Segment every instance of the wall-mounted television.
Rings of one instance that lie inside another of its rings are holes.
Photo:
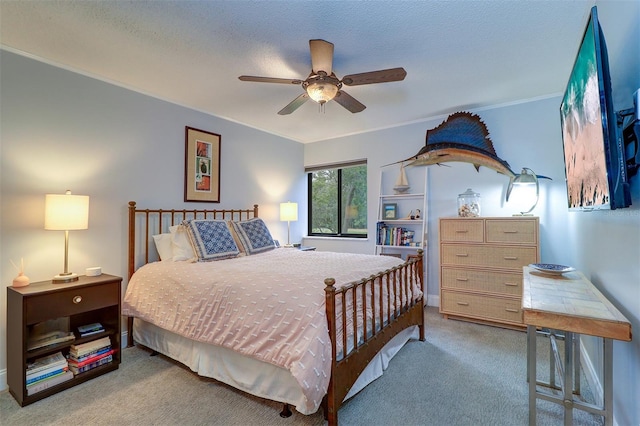
[[[560,108],[568,201],[569,210],[585,211],[603,209],[615,209],[630,206],[631,200],[622,141],[618,136],[615,111],[613,107],[611,83],[606,45],[603,33],[598,21],[596,7],[593,6],[570,76]]]

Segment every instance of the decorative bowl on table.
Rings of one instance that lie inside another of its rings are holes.
[[[528,266],[540,272],[546,273],[548,274],[559,275],[570,272],[575,271],[575,268],[568,266],[556,264],[540,263],[535,263]]]

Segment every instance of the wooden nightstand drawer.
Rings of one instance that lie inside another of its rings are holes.
[[[478,270],[458,268],[443,267],[441,271],[441,284],[443,288],[448,289],[466,290],[475,292],[492,293],[518,297],[522,297],[522,273],[516,273]]]
[[[120,281],[115,281],[111,283],[92,286],[80,287],[53,293],[47,293],[31,297],[26,307],[26,320],[27,324],[32,324],[49,319],[76,314],[109,306],[116,305],[119,303],[119,291]]]
[[[491,243],[508,243],[537,244],[537,222],[529,219],[486,219],[486,242]]]
[[[484,236],[484,227],[482,219],[444,219],[440,221],[440,237],[441,241],[445,241],[454,242],[458,241],[473,242],[483,242]]]
[[[456,315],[456,314],[490,320],[507,322],[521,324],[523,323],[523,316],[521,308],[521,301],[518,299],[508,299],[483,295],[477,295],[464,293],[460,293],[443,290],[441,303],[442,303],[441,312]]]
[[[523,265],[537,262],[537,247],[499,246],[475,245],[441,244],[441,264],[446,265],[477,266],[482,267],[494,267],[521,271]]]

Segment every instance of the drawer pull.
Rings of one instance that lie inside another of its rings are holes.
[[[74,296],[73,299],[72,298],[74,304],[79,304],[82,300],[82,296],[78,295],[76,296]]]
[[[464,306],[468,306],[470,304],[467,302],[457,302],[458,305]]]
[[[461,278],[457,277],[456,280],[457,281],[461,281],[466,282],[470,280],[467,278]]]
[[[507,286],[518,286],[518,284],[516,283],[505,282],[504,284]]]
[[[519,232],[516,230],[506,230],[504,231],[503,232],[503,233],[508,234],[516,234]]]
[[[466,253],[458,253],[457,252],[456,257],[467,257],[470,256]]]
[[[518,260],[518,257],[516,256],[504,256],[504,259],[507,260]]]
[[[454,232],[459,233],[468,233],[468,230],[457,230]]]
[[[508,312],[517,313],[520,311],[518,309],[506,308],[504,309]]]

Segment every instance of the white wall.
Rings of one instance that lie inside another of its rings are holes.
[[[586,213],[568,212],[559,113],[561,99],[559,95],[476,111],[486,124],[498,156],[507,161],[517,173],[521,167],[529,167],[538,174],[552,177],[553,181],[541,180],[541,199],[534,213],[540,217],[541,257],[543,262],[567,264],[580,269],[630,321],[634,330],[640,329],[640,175],[631,179],[632,207],[627,209]],[[513,207],[503,202],[508,178],[483,168],[478,174],[470,164],[448,163],[448,167],[429,166],[428,247],[428,300],[430,305],[437,304],[439,288],[438,253],[438,217],[456,216],[456,195],[469,187],[482,194],[482,216],[509,216],[515,212]],[[423,122],[386,130],[305,145],[304,156],[305,165],[321,164],[357,158],[368,158],[369,174],[369,235],[374,236],[377,207],[379,166],[415,155],[425,143],[425,132],[441,123],[447,117],[437,117]],[[597,3],[600,21],[608,44],[615,110],[632,107],[632,93],[640,87],[640,1],[603,1]],[[640,425],[640,340],[636,338],[633,342],[614,342],[614,420],[617,425]],[[371,237],[366,241],[342,243],[334,240],[313,241],[314,245],[326,250],[373,253],[375,241]],[[596,364],[601,360],[600,339],[585,338],[586,357]],[[595,368],[596,384],[602,381],[602,371]],[[576,34],[576,51],[583,34]]]
[[[279,222],[279,203],[288,199],[304,205],[303,148],[301,144],[127,90],[5,51],[0,51],[1,121],[0,179],[1,187],[0,276],[4,287],[10,285],[16,273],[10,262],[26,261],[26,274],[32,282],[46,280],[63,270],[64,233],[43,230],[44,193],[62,193],[67,189],[90,196],[89,230],[70,232],[69,269],[82,274],[87,267],[101,266],[104,272],[127,277],[127,202],[133,200],[142,208],[203,207],[249,208],[256,202],[275,239],[286,240],[286,222]],[[200,203],[183,203],[185,125],[221,134],[221,200],[220,204]],[[6,290],[0,291],[0,390],[6,386]],[[292,239],[300,240],[302,225],[292,222]]]

